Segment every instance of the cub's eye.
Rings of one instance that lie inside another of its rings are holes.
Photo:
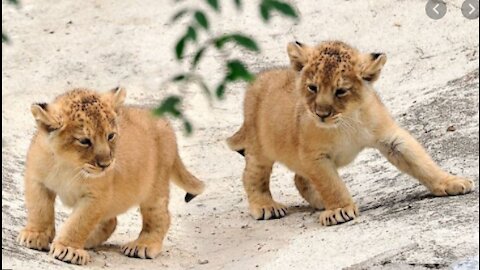
[[[108,141],[113,141],[115,139],[116,135],[116,133],[111,133],[109,134],[108,135]]]
[[[92,145],[92,144],[91,140],[87,138],[82,138],[84,139],[78,139],[79,143],[83,146],[84,146],[88,147]]]
[[[340,88],[335,91],[335,96],[337,97],[341,97],[346,96],[349,92],[349,90],[342,88]]]
[[[311,85],[308,85],[308,90],[313,93],[317,93],[318,88],[317,87],[317,86],[313,84],[309,84]]]

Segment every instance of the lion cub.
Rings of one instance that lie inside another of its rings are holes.
[[[32,141],[27,157],[25,177],[25,195],[28,214],[26,227],[19,234],[18,243],[31,249],[48,250],[51,241],[50,252],[56,259],[74,264],[85,265],[89,260],[89,253],[83,249],[99,245],[108,239],[115,229],[117,224],[116,216],[139,204],[143,222],[142,230],[137,239],[123,246],[120,250],[127,256],[141,258],[154,258],[161,252],[163,240],[170,224],[170,216],[168,211],[169,191],[169,179],[173,179],[175,183],[187,191],[186,202],[204,190],[204,184],[187,171],[179,156],[174,133],[169,123],[165,120],[154,117],[149,110],[123,106],[126,90],[118,88],[105,93],[98,93],[90,90],[76,89],[59,96],[50,104],[41,103],[32,105],[31,110],[38,126],[38,131]],[[54,203],[57,194],[65,205],[74,208],[59,234],[55,238]]]
[[[255,82],[251,85],[246,93],[244,104],[244,122],[240,130],[227,140],[231,149],[237,151],[246,157],[246,165],[243,176],[244,187],[246,191],[252,216],[257,219],[279,218],[286,215],[286,207],[274,201],[269,188],[269,179],[273,163],[279,161],[296,173],[294,180],[297,188],[302,196],[315,208],[325,209],[320,215],[320,224],[325,225],[333,225],[349,221],[358,216],[358,209],[337,171],[341,167],[351,163],[360,151],[367,147],[378,149],[385,157],[399,169],[416,178],[436,196],[442,196],[464,194],[472,191],[474,185],[472,181],[448,173],[439,168],[422,147],[409,133],[396,124],[372,87],[372,83],[378,79],[382,68],[386,61],[386,55],[381,53],[363,54],[346,44],[338,41],[328,41],[312,47],[297,42],[288,44],[287,50],[291,64],[291,68],[269,70],[259,74]]]

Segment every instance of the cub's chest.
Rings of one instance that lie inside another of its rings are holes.
[[[359,128],[353,133],[340,133],[338,137],[336,137],[335,141],[330,149],[330,153],[329,154],[337,167],[342,167],[347,165],[353,161],[357,156],[365,147],[369,147],[373,143],[374,139],[373,135],[367,130]]]
[[[64,204],[69,207],[73,207],[77,202],[81,198],[85,192],[85,183],[81,182],[85,180],[82,179],[80,173],[75,171],[66,169],[58,168],[53,168],[47,175],[43,181],[44,185],[49,189],[55,192],[58,196],[62,202]]]

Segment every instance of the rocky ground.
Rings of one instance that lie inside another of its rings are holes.
[[[82,86],[104,91],[121,84],[128,89],[127,103],[156,105],[168,94],[180,91],[187,97],[184,107],[195,128],[193,136],[183,137],[180,123],[175,123],[182,156],[189,169],[208,184],[208,190],[189,204],[183,202],[183,191],[173,187],[171,198],[172,225],[165,241],[163,253],[155,260],[130,259],[120,254],[118,246],[136,237],[140,229],[140,215],[135,208],[120,217],[117,230],[106,245],[90,252],[93,260],[88,268],[139,269],[455,269],[478,269],[479,239],[479,189],[463,197],[433,198],[425,188],[409,177],[400,173],[373,150],[363,152],[352,165],[340,171],[363,214],[356,220],[340,226],[320,227],[317,213],[301,199],[293,185],[293,174],[280,165],[275,167],[272,177],[272,191],[275,198],[289,206],[289,215],[283,219],[259,222],[249,216],[240,178],[245,163],[241,156],[228,150],[223,141],[242,123],[243,84],[229,86],[225,101],[208,103],[198,88],[178,89],[159,85],[182,68],[174,61],[173,45],[188,21],[172,26],[168,21],[176,10],[173,1],[162,0],[130,1],[81,1],[23,0],[19,9],[2,2],[2,26],[13,42],[2,47],[2,268],[25,269],[47,269],[78,268],[52,259],[43,253],[19,247],[14,240],[25,219],[23,176],[25,155],[35,126],[29,110],[30,103],[50,100],[67,89]],[[445,170],[472,178],[478,188],[479,170],[479,22],[465,19],[460,12],[461,1],[449,1],[447,15],[439,21],[429,20],[424,11],[425,1],[306,0],[294,1],[303,20],[296,22],[276,18],[267,26],[261,23],[254,3],[246,4],[243,13],[235,12],[229,1],[225,1],[224,16],[212,15],[217,21],[214,31],[238,30],[253,33],[262,49],[262,55],[235,51],[255,71],[268,67],[288,64],[285,48],[287,43],[296,39],[310,44],[327,39],[341,39],[364,51],[385,51],[389,59],[376,88],[399,122],[424,144],[433,157]],[[212,83],[219,81],[223,73],[217,62],[219,56],[210,51],[200,69]],[[61,225],[70,211],[57,202],[57,226]],[[191,1],[201,6],[202,1]]]

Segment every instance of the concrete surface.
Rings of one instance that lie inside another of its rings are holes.
[[[361,218],[341,226],[321,227],[318,222],[318,213],[309,208],[293,187],[293,174],[281,166],[275,166],[272,178],[272,191],[277,200],[290,206],[289,215],[283,219],[259,222],[249,216],[240,178],[245,163],[239,155],[228,150],[223,141],[242,123],[243,84],[231,85],[224,101],[209,104],[197,88],[161,87],[162,82],[182,69],[173,59],[173,45],[188,21],[172,26],[167,22],[175,11],[173,1],[162,0],[128,1],[78,1],[24,0],[19,10],[2,2],[2,28],[7,31],[13,42],[2,48],[2,268],[23,269],[69,269],[80,268],[56,261],[43,253],[20,247],[13,241],[25,221],[23,175],[25,155],[35,126],[29,110],[30,103],[49,100],[68,89],[81,86],[104,90],[123,84],[128,90],[127,103],[156,105],[168,93],[182,93],[187,98],[184,107],[195,128],[194,135],[187,138],[182,135],[180,123],[175,122],[183,159],[190,169],[208,184],[208,190],[189,204],[182,202],[183,191],[173,187],[170,206],[173,219],[161,256],[154,260],[129,259],[118,252],[119,245],[134,238],[140,230],[139,213],[135,208],[120,217],[118,228],[106,245],[91,252],[93,260],[86,268],[139,269],[442,269],[478,269],[479,239],[479,172],[479,22],[465,19],[460,12],[462,1],[449,1],[447,15],[439,21],[429,20],[424,11],[425,1],[352,0],[294,1],[302,17],[299,23],[276,18],[268,25],[262,25],[254,3],[248,1],[243,13],[234,12],[232,1],[225,1],[224,16],[211,15],[218,20],[213,32],[236,30],[252,33],[262,48],[261,56],[236,50],[231,55],[241,57],[254,70],[287,64],[286,44],[295,39],[311,44],[327,39],[341,39],[365,51],[384,51],[389,59],[376,88],[397,119],[421,141],[432,155],[446,170],[475,179],[477,187],[473,193],[460,197],[437,198],[430,196],[425,188],[409,177],[400,173],[375,151],[364,151],[351,166],[341,172],[361,210]],[[210,50],[200,68],[213,86],[223,77],[218,54]],[[67,217],[69,210],[57,202],[57,227]],[[447,127],[454,125],[455,131],[447,133]],[[204,1],[190,1],[202,7]]]

